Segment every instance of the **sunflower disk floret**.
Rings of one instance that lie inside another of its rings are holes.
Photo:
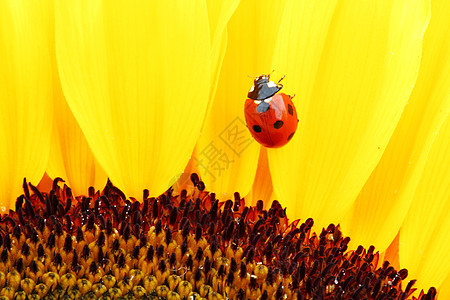
[[[24,179],[24,194],[17,199],[15,208],[1,218],[0,229],[0,299],[262,299],[412,299],[414,280],[404,283],[408,273],[406,269],[396,271],[387,261],[378,266],[379,254],[373,246],[366,249],[359,247],[353,251],[347,250],[349,238],[343,237],[339,227],[331,224],[318,235],[311,232],[313,219],[289,222],[285,209],[275,200],[268,210],[260,200],[255,207],[245,206],[245,200],[236,192],[233,200],[219,201],[213,193],[205,192],[205,185],[196,174],[191,174],[193,187],[190,191],[182,190],[178,196],[170,189],[158,197],[149,198],[149,191],[145,189],[142,201],[128,198],[109,181],[102,192],[89,188],[87,196],[73,196],[69,186],[60,187],[61,178],[55,178],[50,193],[43,193]],[[437,291],[432,287],[427,293],[421,292],[418,299],[434,299]]]

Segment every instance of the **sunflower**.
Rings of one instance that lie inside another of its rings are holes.
[[[36,295],[72,283],[73,293],[84,291],[94,297],[112,289],[136,295],[155,287],[154,293],[168,298],[181,291],[170,286],[171,254],[164,250],[160,257],[155,243],[153,257],[159,261],[150,280],[133,283],[129,274],[140,270],[134,260],[147,255],[126,242],[151,229],[134,228],[137,216],[125,218],[134,200],[158,199],[171,208],[153,215],[149,224],[156,227],[158,217],[167,216],[160,224],[167,240],[167,227],[171,230],[170,215],[184,192],[192,196],[192,206],[200,197],[199,214],[210,213],[205,186],[220,200],[223,217],[221,236],[234,231],[240,222],[225,219],[241,217],[245,206],[256,215],[264,211],[300,228],[293,220],[302,219],[304,235],[315,233],[320,245],[321,232],[350,236],[348,260],[379,254],[378,265],[371,259],[362,270],[375,273],[390,268],[382,263],[388,259],[397,271],[387,272],[400,281],[407,277],[417,279],[413,287],[426,290],[436,286],[439,298],[449,298],[450,243],[446,234],[450,227],[449,208],[450,62],[448,1],[276,1],[168,1],[164,2],[120,1],[0,1],[0,97],[1,187],[2,239],[21,243],[21,257],[3,263],[21,273],[34,272],[36,281],[22,284]],[[274,79],[283,77],[284,91],[293,95],[299,118],[298,131],[287,145],[279,149],[265,149],[250,137],[243,116],[243,103],[254,76],[271,72]],[[183,283],[183,290],[216,297],[223,295],[229,281],[216,282],[231,273],[228,265],[210,281],[193,273],[194,282]],[[124,241],[118,247],[128,251],[109,258],[96,243],[110,220]],[[35,237],[24,224],[33,215],[53,216],[36,235],[46,241],[28,253],[21,239]],[[94,203],[111,189],[117,202],[117,217],[99,219]],[[56,181],[52,188],[43,192],[28,183],[38,183],[46,173]],[[289,273],[290,266],[262,264],[278,276],[285,271],[293,279],[301,263]],[[25,290],[10,272],[4,294]],[[236,192],[244,199],[241,207],[224,214],[227,199],[237,199]],[[288,244],[299,239],[300,232],[276,231]],[[68,253],[75,262],[74,277],[64,279]],[[311,276],[327,268],[313,258],[308,266]],[[244,256],[260,263],[265,256],[249,248]],[[257,288],[266,283],[253,267]],[[275,286],[272,295],[285,295],[286,289]],[[116,269],[104,270],[105,260],[116,263]],[[198,249],[191,246],[194,273]],[[199,224],[194,213],[184,224]],[[55,253],[52,247],[67,248],[67,254]],[[92,212],[80,218],[76,208]],[[77,240],[76,256],[68,240]],[[106,192],[87,187],[101,187],[108,181]],[[407,283],[403,281],[402,291],[409,295]],[[77,220],[81,223],[68,229],[66,225]],[[205,256],[198,253],[198,262],[205,263]],[[194,227],[185,235],[196,235]],[[190,180],[194,171],[200,179]],[[219,263],[211,268],[220,272]]]

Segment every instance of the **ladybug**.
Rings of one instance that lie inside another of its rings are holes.
[[[245,102],[245,106],[244,110],[247,127],[254,139],[262,145],[269,148],[276,148],[281,147],[288,143],[292,138],[296,131],[298,123],[297,113],[294,105],[292,101],[292,97],[283,93],[278,93],[283,86],[280,82],[284,77],[280,79],[277,83],[270,81],[270,74],[268,75],[260,75],[254,80],[254,84],[248,93],[248,98]]]

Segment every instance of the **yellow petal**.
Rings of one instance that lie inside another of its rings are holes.
[[[196,190],[194,185],[192,181],[191,180],[191,174],[194,173],[199,173],[199,170],[198,170],[194,168],[195,166],[193,162],[193,161],[192,157],[183,171],[173,177],[171,181],[172,182],[171,186],[174,190],[174,194],[180,194],[183,189],[185,189],[188,191],[195,192]],[[194,152],[195,154],[195,150],[194,148]]]
[[[50,192],[52,188],[53,184],[53,179],[48,176],[47,172],[45,172],[43,176],[39,182],[37,186],[37,187],[39,191]]]
[[[267,148],[261,147],[260,155],[258,161],[258,165],[255,177],[252,188],[249,194],[245,198],[245,204],[249,206],[256,206],[258,200],[262,200],[265,205],[264,208],[266,209],[270,207],[270,205],[274,198],[273,188],[272,181],[269,168],[267,154]]]
[[[229,21],[227,29],[228,34],[227,47],[218,81],[214,99],[204,124],[201,136],[196,147],[197,153],[194,158],[202,178],[208,188],[217,193],[219,199],[230,198],[236,190],[242,195],[246,195],[251,189],[257,166],[260,145],[252,139],[246,127],[243,110],[247,93],[253,82],[253,77],[258,74],[271,72],[271,62],[280,21],[284,6],[283,1],[274,6],[272,1],[252,1],[242,1]]]
[[[388,261],[391,267],[392,266],[397,270],[401,269],[400,268],[399,257],[399,238],[400,234],[397,234],[394,239],[384,252],[380,252],[379,266],[381,266],[382,265],[384,261]],[[349,248],[351,249],[355,249],[354,246],[353,248]],[[411,279],[413,278],[408,278]]]
[[[450,158],[450,104],[445,112],[447,117],[441,128],[435,134],[435,138],[431,149],[429,153],[418,185],[415,191],[411,205],[400,233],[400,263],[402,267],[407,267],[411,278],[417,278],[419,286],[427,290],[430,286],[440,287],[450,272],[450,240],[448,236],[450,229],[450,220],[449,216],[450,206]],[[447,90],[446,96],[448,104],[450,101],[450,92],[448,84],[443,88]],[[450,75],[446,74],[447,82],[450,83]]]
[[[159,194],[169,187],[173,176],[183,170],[192,152],[202,124],[208,100],[210,76],[210,37],[206,4],[202,2],[166,1],[162,2],[132,1],[103,2],[90,0],[71,2],[56,1],[56,41],[58,65],[63,89],[69,105],[95,156],[112,181],[129,196],[140,197],[144,188],[149,188],[151,196]]]
[[[299,113],[299,127],[292,141],[283,148],[268,151],[269,161],[275,192],[284,205],[289,206],[288,215],[295,217],[314,217],[318,226],[326,226],[330,222],[339,222],[356,197],[380,158],[399,119],[417,76],[420,57],[422,36],[429,19],[428,1],[406,1],[350,1],[337,3],[333,1],[291,1],[285,11],[274,57],[274,68],[282,70],[286,75],[284,83],[287,93],[296,94],[294,101]]]
[[[227,40],[227,31],[226,26],[231,16],[239,3],[239,0],[231,0],[223,1],[207,0],[208,16],[211,39],[211,56],[210,54],[211,72],[210,91],[207,112],[211,109],[214,96],[226,48]],[[199,172],[195,157],[196,150],[194,149],[193,154],[184,171],[174,176],[172,180],[173,184],[172,186],[175,191],[180,191],[184,188],[189,190],[193,188],[190,178],[190,174]]]
[[[432,145],[435,133],[442,124],[445,116],[442,112],[446,110],[448,100],[447,95],[450,84],[449,78],[450,66],[450,49],[448,41],[450,37],[448,13],[450,6],[448,1],[432,1],[432,16],[423,41],[423,55],[420,67],[419,75],[408,103],[379,163],[371,175],[360,193],[349,217],[342,224],[344,229],[351,236],[360,243],[367,245],[373,244],[382,251],[387,247],[399,230],[407,212],[429,152]],[[440,7],[440,3],[446,3],[446,7]]]
[[[438,292],[438,299],[450,299],[450,273],[449,273],[444,281],[441,286],[441,287]]]
[[[74,195],[86,195],[88,187],[93,186],[97,189],[101,189],[106,184],[107,180],[106,173],[95,158],[87,143],[86,139],[73,115],[67,103],[64,95],[62,91],[56,60],[56,49],[54,43],[54,39],[51,40],[51,58],[53,75],[53,124],[51,140],[50,154],[46,171],[48,175],[52,178],[60,177],[64,179],[66,184],[71,188]]]
[[[51,1],[0,1],[0,55],[1,59],[0,68],[0,142],[2,146],[0,152],[0,213],[5,212],[5,208],[12,208],[18,195],[22,194],[22,181],[25,176],[27,180],[37,184],[44,173],[49,153],[49,143],[52,120],[51,93],[51,69],[49,51],[49,41],[53,33],[51,23],[53,16]]]
[[[46,172],[51,178],[60,177],[64,179],[66,184],[71,187],[74,195],[86,195],[88,186],[93,186],[97,189],[102,189],[108,180],[105,172],[95,158],[87,143],[86,139],[65,100],[59,87],[59,93],[55,95],[53,106],[54,108],[54,121],[52,133],[50,155]],[[60,85],[60,82],[54,82],[55,85]]]
[[[239,0],[230,0],[224,1],[208,0],[207,2],[209,26],[211,35],[211,74],[210,99],[214,99],[215,92],[221,69],[224,55],[226,50],[227,40],[227,31],[226,27],[231,16],[235,11],[239,3]],[[210,104],[213,101],[209,101]]]

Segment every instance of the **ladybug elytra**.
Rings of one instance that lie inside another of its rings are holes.
[[[292,101],[292,97],[283,93],[278,93],[283,86],[280,82],[284,77],[280,79],[277,83],[270,81],[270,74],[258,76],[254,81],[254,84],[248,93],[248,98],[245,102],[245,107],[244,111],[247,126],[254,139],[262,145],[269,148],[276,148],[281,147],[288,143],[292,138],[297,128],[298,122],[297,113],[294,105]]]

